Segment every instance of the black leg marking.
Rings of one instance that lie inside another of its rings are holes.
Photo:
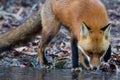
[[[48,64],[48,62],[46,58],[46,55],[44,51],[42,51],[43,57],[43,64],[46,64],[44,65]]]
[[[106,62],[110,59],[111,55],[111,45],[110,45],[104,57],[104,61]]]
[[[78,53],[77,40],[78,39],[74,38],[73,37],[71,45],[72,47],[72,62],[73,68],[79,67],[78,64]]]

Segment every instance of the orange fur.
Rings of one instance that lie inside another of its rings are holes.
[[[51,2],[54,14],[58,17],[60,21],[64,23],[64,24],[69,26],[71,30],[74,30],[72,33],[76,32],[76,36],[77,35],[81,32],[79,32],[80,25],[83,21],[90,27],[95,30],[99,30],[102,27],[106,26],[108,23],[108,18],[104,5],[98,0],[50,0]]]
[[[76,37],[78,40],[78,45],[79,45],[84,49],[86,53],[88,53],[88,51],[92,51],[95,56],[96,54],[97,57],[94,56],[92,60],[91,58],[91,63],[97,65],[99,62],[100,61],[96,58],[100,58],[98,55],[102,52],[106,51],[109,46],[109,39],[105,39],[105,37],[103,31],[102,33],[100,29],[104,27],[108,24],[108,18],[106,10],[103,4],[98,0],[47,0],[43,7],[42,12],[41,18],[42,16],[43,33],[46,33],[46,35],[54,29],[54,30],[58,31],[59,27],[60,26],[58,26],[61,22],[69,27],[70,31],[72,37]],[[87,38],[88,39],[86,39],[80,35],[81,28],[80,25],[81,27],[82,22],[84,22],[86,23],[88,27],[90,27],[92,32],[91,32]],[[94,63],[94,61],[98,61],[97,62]],[[52,26],[54,27],[49,27]],[[44,36],[46,37],[45,34]],[[56,34],[55,32],[54,34]]]

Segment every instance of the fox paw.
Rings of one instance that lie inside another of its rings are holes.
[[[78,72],[82,71],[82,68],[78,67],[76,68],[72,68],[71,71],[74,72]]]
[[[47,65],[43,65],[42,68],[43,69],[53,69],[55,67],[51,64],[45,64]]]

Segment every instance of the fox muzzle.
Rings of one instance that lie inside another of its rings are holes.
[[[86,54],[82,48],[80,47],[82,46],[78,46],[78,49],[81,51],[82,55],[84,58],[85,65],[90,69],[93,69],[93,66],[90,62],[90,57],[86,55]]]

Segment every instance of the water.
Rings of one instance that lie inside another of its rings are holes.
[[[13,67],[0,67],[0,80],[120,80],[120,73],[116,73],[100,72],[96,71],[96,72],[89,71],[85,71],[77,73],[71,73],[71,70],[69,69],[58,69],[46,71],[29,68],[25,68]]]

